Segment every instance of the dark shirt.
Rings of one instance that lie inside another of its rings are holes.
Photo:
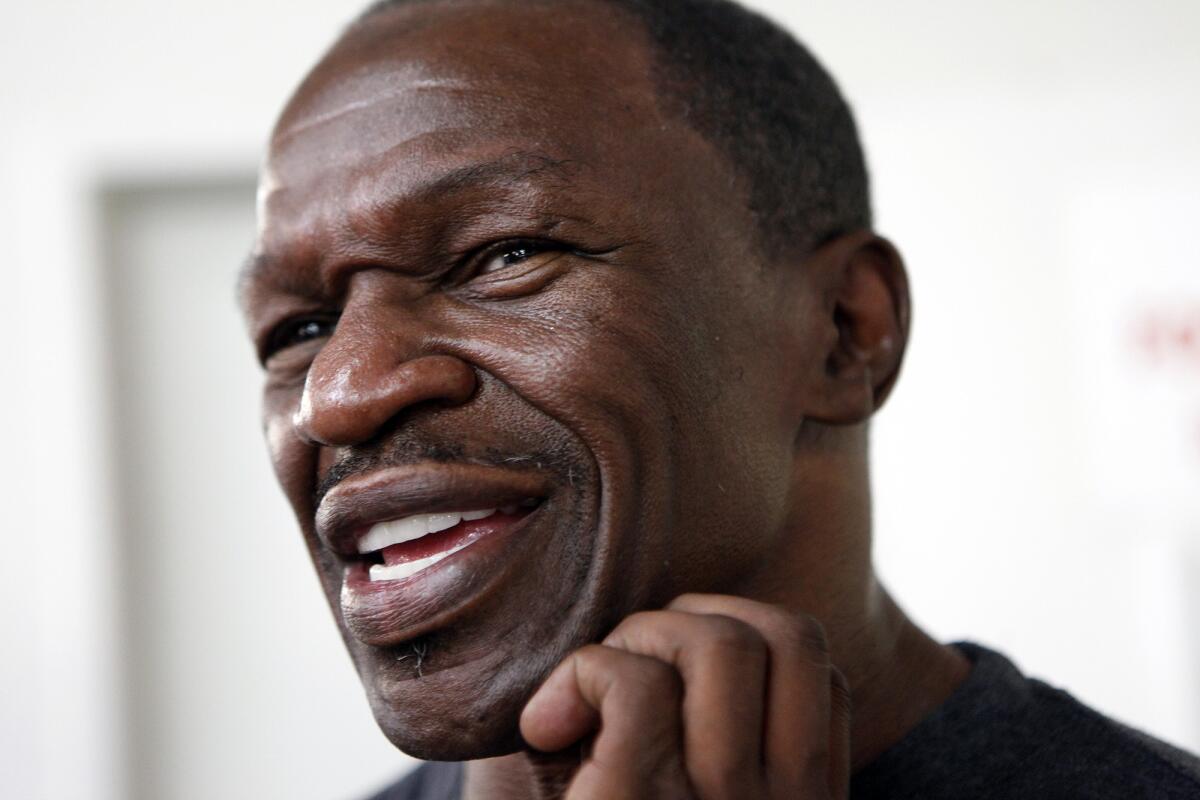
[[[945,704],[931,714],[898,743],[852,777],[851,800],[1028,800],[1035,797],[1059,800],[1200,800],[1200,760],[1091,710],[1065,692],[1022,675],[1010,661],[998,653],[971,643],[956,644],[974,664],[970,675]],[[462,767],[458,763],[426,763],[403,780],[375,796],[372,800],[459,800],[462,790]]]

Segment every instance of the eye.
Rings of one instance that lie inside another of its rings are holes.
[[[551,242],[526,240],[520,240],[504,243],[493,249],[482,258],[477,273],[481,275],[497,272],[506,268],[529,261],[538,256],[549,253],[561,252],[562,247]]]
[[[316,340],[325,338],[332,334],[337,322],[336,316],[326,315],[322,316],[309,316],[290,319],[277,326],[269,335],[264,353],[264,361],[284,350]]]

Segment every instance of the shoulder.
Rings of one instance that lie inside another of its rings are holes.
[[[1072,789],[1078,797],[1174,798],[1200,798],[1200,759],[1141,732],[1109,718],[1082,704],[1066,692],[1031,679],[1031,701],[1024,725],[1030,736],[1030,758],[1040,775],[1037,780],[1049,788]]]
[[[976,645],[959,644],[974,664],[971,676],[946,704],[914,729],[904,740],[854,777],[854,799],[971,797],[995,799],[1038,797],[1106,799],[1111,798],[1200,798],[1200,759],[1110,719],[1080,703],[1068,693],[1024,676],[1006,657]]]
[[[461,764],[449,762],[426,762],[401,779],[372,796],[369,800],[459,800],[462,792],[462,769]]]

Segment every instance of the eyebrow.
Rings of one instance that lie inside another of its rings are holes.
[[[571,185],[577,162],[567,159],[558,159],[536,151],[513,150],[491,160],[460,166],[441,173],[382,203],[381,207],[388,208],[403,203],[423,203],[449,194],[482,187],[507,187],[536,178],[550,178],[567,186]],[[239,297],[243,295],[247,287],[269,272],[276,259],[261,253],[247,256],[238,272],[236,286]]]

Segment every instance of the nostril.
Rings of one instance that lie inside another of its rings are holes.
[[[405,361],[387,370],[376,369],[367,361],[349,359],[331,371],[310,372],[293,421],[298,435],[308,443],[329,446],[348,446],[370,440],[393,418],[411,406],[432,402],[455,407],[469,401],[478,387],[474,369],[461,359],[446,355],[433,355]]]
[[[459,405],[468,401],[475,393],[477,386],[477,379],[474,369],[461,359],[451,356],[437,355],[424,357],[407,363],[405,367],[410,373],[406,378],[411,384],[415,396],[422,396],[414,402],[438,401],[451,405]]]

